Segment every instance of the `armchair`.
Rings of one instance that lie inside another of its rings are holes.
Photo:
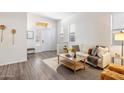
[[[115,64],[110,64],[101,74],[101,79],[104,80],[124,80],[124,66],[122,66]]]

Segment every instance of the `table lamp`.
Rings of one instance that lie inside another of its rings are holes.
[[[124,42],[123,44],[124,38],[124,32],[120,31],[122,32],[115,33],[115,40],[120,41],[122,42],[121,55],[123,58],[123,46]],[[123,59],[121,59],[121,65],[123,65]]]

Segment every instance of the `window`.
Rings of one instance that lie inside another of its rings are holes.
[[[36,30],[35,33],[35,46],[40,46],[41,44],[41,30]]]
[[[58,37],[59,44],[61,41],[61,44],[64,40],[64,32],[63,27],[61,27]]]
[[[75,35],[75,31],[76,29],[75,24],[70,24],[69,27],[69,42],[75,42],[76,40]]]

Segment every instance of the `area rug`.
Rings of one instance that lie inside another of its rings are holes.
[[[58,64],[58,60],[57,57],[53,57],[55,58],[44,59],[43,62],[51,68],[57,73],[61,75],[67,80],[99,80],[100,79],[100,75],[102,70],[95,68],[87,64],[86,67],[86,69],[84,70],[80,70],[78,71],[74,74],[75,73],[71,70],[60,64]]]

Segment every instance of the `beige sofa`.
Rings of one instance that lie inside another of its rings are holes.
[[[91,45],[81,44],[80,46],[79,44],[80,51],[79,51],[76,53],[78,57],[79,56],[83,56],[88,58],[87,61],[87,63],[93,66],[97,67],[104,68],[109,64],[111,63],[111,56],[109,51],[107,51],[104,55],[103,53],[102,57],[92,56],[88,54],[89,47],[90,48],[96,47],[94,46],[96,45]],[[97,64],[95,64],[89,60],[88,61],[89,58],[89,56],[91,60],[92,58],[96,59],[98,61]]]

